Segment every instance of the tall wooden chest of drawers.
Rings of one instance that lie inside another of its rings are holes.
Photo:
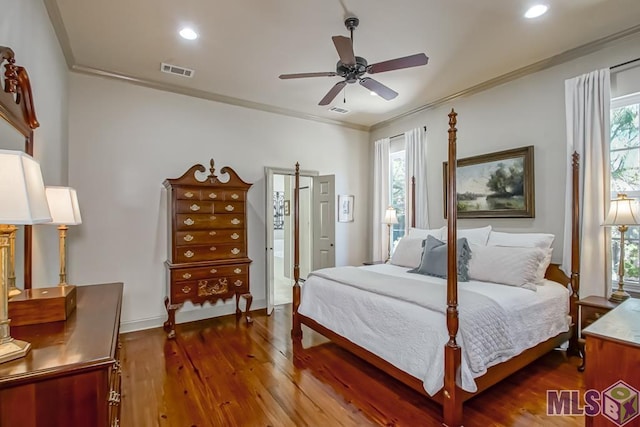
[[[205,173],[204,165],[195,165],[179,178],[165,180],[164,185],[167,189],[169,232],[167,271],[168,292],[164,302],[169,316],[164,326],[169,338],[175,337],[175,313],[187,300],[195,304],[212,303],[236,296],[236,316],[242,315],[239,305],[240,297],[246,300],[246,320],[251,323],[249,315],[252,298],[249,287],[249,266],[252,261],[247,255],[247,211],[246,206],[247,192],[252,184],[246,183],[229,167],[222,167],[220,173],[229,177],[221,181],[215,173],[214,161],[210,160],[209,174],[203,182],[198,179],[195,173]]]

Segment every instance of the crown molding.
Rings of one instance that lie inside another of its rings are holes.
[[[306,120],[335,125],[356,130],[371,132],[386,127],[399,120],[426,110],[432,109],[460,98],[473,95],[536,72],[541,71],[597,51],[616,41],[626,37],[640,33],[640,24],[594,41],[569,50],[518,69],[423,105],[369,126],[331,119],[288,109],[227,96],[201,90],[182,87],[162,82],[140,78],[124,74],[77,64],[71,48],[70,41],[62,20],[61,14],[56,0],[43,0],[69,69],[75,72],[123,81],[145,87],[228,104]]]
[[[400,114],[386,120],[376,123],[369,128],[371,132],[386,127],[399,120],[423,111],[435,108],[452,101],[460,98],[473,95],[536,72],[541,71],[597,51],[616,41],[626,37],[640,33],[640,24],[632,27],[561,53],[486,81],[471,87]]]
[[[70,41],[62,20],[61,14],[57,4],[56,0],[44,0],[44,4],[53,27],[55,33],[69,69],[71,69],[75,63],[75,59],[71,47]]]
[[[335,125],[361,131],[369,131],[369,127],[362,125],[330,119],[301,112],[246,100],[192,88],[183,87],[153,80],[140,78],[122,73],[118,73],[82,65],[72,65],[71,70],[78,73],[109,78],[110,79],[125,81],[129,83],[144,87],[188,96],[262,111],[297,118]]]

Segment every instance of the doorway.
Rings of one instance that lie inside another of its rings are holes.
[[[295,184],[295,171],[291,169],[279,169],[266,167],[265,171],[266,177],[266,210],[265,214],[266,232],[266,280],[267,312],[271,313],[275,305],[291,303],[292,299],[293,274],[294,230],[293,196]],[[334,227],[321,227],[322,233],[318,233],[314,226],[314,215],[319,215],[320,224],[333,223],[332,215],[327,215],[325,211],[333,212],[334,208],[333,203],[327,204],[326,199],[333,201],[333,176],[321,177],[314,171],[300,171],[300,195],[299,208],[300,234],[299,238],[300,250],[300,278],[305,279],[312,269],[319,268],[318,259],[330,258],[333,266],[335,261],[333,251]],[[331,256],[327,257],[327,251],[323,249],[329,242]],[[315,256],[316,251],[323,256]],[[326,178],[331,182],[328,186]]]

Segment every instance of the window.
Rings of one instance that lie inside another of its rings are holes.
[[[392,226],[390,242],[391,248],[394,248],[399,240],[405,233],[406,203],[406,186],[405,177],[406,173],[404,136],[395,138],[391,141],[389,159],[390,163],[389,168],[390,178],[389,176],[390,201],[391,205],[396,209],[396,213],[399,223]]]
[[[616,198],[618,193],[624,193],[630,198],[640,199],[640,125],[639,121],[640,101],[640,93],[613,99],[611,105],[611,130],[610,163],[611,198]],[[625,289],[640,291],[639,268],[640,227],[630,227],[625,235],[625,281]],[[618,269],[620,257],[620,233],[616,227],[611,227],[611,274],[614,290],[618,282]]]

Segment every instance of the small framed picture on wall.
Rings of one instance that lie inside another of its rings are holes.
[[[338,222],[353,222],[354,220],[353,212],[354,206],[354,195],[338,195]]]

